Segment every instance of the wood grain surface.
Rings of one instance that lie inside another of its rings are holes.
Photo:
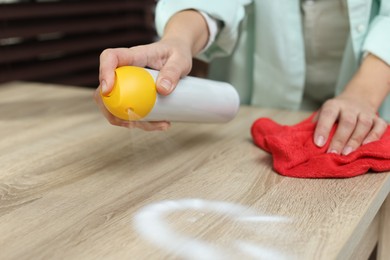
[[[383,260],[389,259],[390,257],[390,196],[388,196],[384,203],[383,203],[380,214],[379,238],[378,253],[378,259]]]
[[[226,124],[192,124],[174,123],[167,132],[146,132],[136,129],[130,130],[109,125],[100,113],[93,100],[91,89],[18,82],[0,85],[0,229],[0,259],[236,259],[345,259],[352,257],[360,243],[367,231],[373,220],[390,190],[390,178],[388,173],[372,173],[349,179],[299,179],[280,176],[272,170],[272,157],[252,144],[250,133],[251,124],[259,117],[269,117],[283,124],[295,124],[310,114],[303,113],[242,107],[237,118]]]

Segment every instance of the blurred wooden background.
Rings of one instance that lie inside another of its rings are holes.
[[[149,43],[155,39],[155,33],[153,25],[153,9],[155,2],[151,0],[136,1],[122,0],[78,0],[73,1],[39,2],[33,1],[5,4],[0,4],[0,21],[1,25],[0,34],[0,82],[15,80],[25,80],[85,86],[98,86],[98,76],[99,56],[102,50],[109,47],[121,47]]]
[[[137,1],[133,0],[59,0],[55,1],[6,1],[0,2],[0,83],[15,80],[34,81],[91,87],[97,87],[98,80],[99,55],[105,48],[128,47],[152,42],[157,39],[154,27],[154,14],[155,0],[149,0]],[[203,63],[195,61],[193,75],[205,76],[205,68]]]

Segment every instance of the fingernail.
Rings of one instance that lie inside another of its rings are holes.
[[[316,145],[320,147],[324,146],[325,142],[325,138],[322,136],[318,136],[315,141]]]
[[[162,131],[167,131],[169,129],[169,125],[165,124],[164,125],[160,125],[158,129]]]
[[[105,80],[102,80],[101,85],[102,89],[102,93],[105,95],[109,94],[106,92],[108,92],[108,88],[107,84]]]
[[[351,153],[353,149],[351,148],[353,147],[347,146],[343,149],[342,153],[343,155],[347,155]]]
[[[362,143],[362,145],[365,145],[372,142],[373,141],[368,140],[364,140]]]
[[[162,79],[160,82],[160,86],[165,90],[168,92],[170,92],[172,88],[172,84],[169,80],[165,79]]]
[[[338,151],[334,149],[329,149],[327,153],[339,154],[338,153]]]

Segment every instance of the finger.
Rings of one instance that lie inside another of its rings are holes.
[[[145,46],[138,46],[131,48],[123,48],[107,49],[102,52],[100,56],[99,80],[102,87],[102,92],[105,96],[111,91],[114,84],[115,76],[115,70],[117,67],[129,65],[138,66],[143,67],[147,65],[147,58],[145,48]]]
[[[316,112],[313,116],[312,115],[311,122],[317,122],[319,118],[320,111]]]
[[[161,69],[157,78],[156,84],[158,92],[163,95],[167,95],[171,93],[177,85],[180,78],[186,76],[190,72],[192,64],[191,63],[188,65],[183,59],[173,56],[168,59],[166,63]]]
[[[120,49],[107,49],[102,52],[100,56],[100,57],[99,80],[103,95],[106,95],[111,92],[112,88],[114,84],[115,76],[115,69],[120,65],[119,61],[120,53],[125,51],[124,47]]]
[[[343,155],[347,155],[356,150],[362,143],[364,139],[365,139],[372,128],[374,123],[374,119],[371,116],[359,115],[357,123],[355,128],[352,134],[344,148],[343,147],[342,153]]]
[[[145,131],[166,131],[170,127],[170,123],[165,121],[151,122],[133,121],[129,124],[130,129],[135,127],[141,129]]]
[[[336,131],[333,137],[328,150],[328,153],[333,153],[340,154],[342,150],[347,142],[347,141],[351,136],[356,126],[357,122],[357,116],[353,114],[348,113],[342,114],[344,113],[341,113]]]
[[[338,107],[335,106],[333,101],[331,100],[326,102],[325,103],[316,116],[318,119],[316,127],[314,133],[314,143],[319,147],[323,147],[326,143],[329,136],[331,130],[333,126],[337,120],[339,116],[339,111]]]
[[[366,138],[364,139],[363,144],[367,144],[374,141],[380,140],[380,139],[386,131],[388,127],[387,123],[382,119],[382,118],[378,117],[374,119],[374,124],[371,130],[368,134]]]
[[[101,89],[100,85],[94,93],[94,99],[97,104],[99,109],[104,116],[109,122],[109,123],[113,125],[118,126],[129,128],[138,128],[147,131],[154,131],[158,130],[163,131],[167,130],[170,126],[170,122],[164,121],[152,122],[130,121],[123,120],[112,115],[105,107],[100,94]]]
[[[96,90],[94,94],[94,99],[97,104],[99,109],[104,116],[110,124],[118,126],[129,127],[129,122],[118,118],[114,116],[108,111],[104,105],[100,95],[101,87],[99,86]]]

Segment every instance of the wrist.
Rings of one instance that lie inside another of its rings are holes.
[[[366,101],[377,111],[386,97],[390,92],[390,68],[387,64],[377,57],[369,53],[364,59],[359,69],[351,80],[346,87],[342,94],[343,95]]]
[[[180,12],[176,14],[170,19],[165,28],[162,40],[167,41],[172,41],[178,44],[182,44],[182,47],[189,47],[193,56],[197,55],[207,44],[209,35],[208,28],[207,24],[204,18],[198,11],[192,10],[186,10]]]

